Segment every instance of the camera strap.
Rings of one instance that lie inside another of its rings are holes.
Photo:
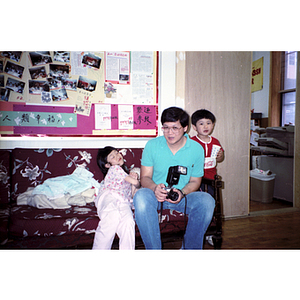
[[[184,237],[186,229],[187,224],[186,219],[186,213],[187,203],[187,199],[186,195],[183,191],[179,189],[179,190],[183,196],[183,197],[185,200],[184,216],[184,228],[183,243],[183,249],[185,249],[185,244]]]
[[[184,238],[186,230],[187,223],[186,220],[186,216],[187,202],[187,198],[185,193],[184,195],[185,202],[184,215],[184,227],[183,240],[183,244],[182,246],[184,250],[185,248],[185,238]]]
[[[184,225],[183,240],[183,244],[182,246],[184,250],[185,248],[185,244],[184,237],[186,230],[187,223],[186,216],[187,202],[187,198],[186,196],[188,195],[184,194],[181,190],[179,190],[182,194],[185,201],[184,214]],[[163,202],[161,202],[160,213],[159,219],[159,223],[162,223],[163,207]]]

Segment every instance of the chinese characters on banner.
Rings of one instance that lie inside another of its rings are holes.
[[[135,105],[134,108],[134,123],[137,129],[155,129],[156,127],[156,108],[157,107],[144,105],[144,106]]]
[[[0,126],[25,126],[32,127],[30,126],[37,127],[66,127],[64,128],[73,127],[77,127],[77,118],[75,114],[69,113],[60,113],[38,112],[4,111],[0,111]]]
[[[121,105],[99,104],[95,104],[95,128],[98,130],[106,129],[113,130],[156,130],[156,107],[149,105]]]
[[[252,62],[252,77],[251,88],[251,92],[254,92],[262,89],[263,87],[263,57],[261,57],[261,58],[257,60]]]

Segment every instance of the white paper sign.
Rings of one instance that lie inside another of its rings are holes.
[[[118,106],[119,124],[119,129],[133,129],[133,106],[131,105],[120,105]]]
[[[95,104],[95,129],[111,129],[111,105],[109,105]]]
[[[217,157],[217,153],[218,153],[221,147],[217,145],[213,145],[211,155],[212,158],[216,158]]]

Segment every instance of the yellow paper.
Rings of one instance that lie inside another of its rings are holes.
[[[252,77],[251,88],[251,92],[254,92],[262,89],[263,87],[263,57],[261,57],[261,58],[253,62],[252,63]]]

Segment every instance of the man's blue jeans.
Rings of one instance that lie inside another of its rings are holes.
[[[187,195],[187,202],[186,213],[188,216],[188,221],[186,231],[184,237],[184,249],[203,249],[203,243],[204,235],[212,219],[215,205],[215,200],[210,194],[197,191]],[[158,209],[160,209],[161,203],[157,201],[153,191],[147,188],[142,188],[136,192],[133,200],[135,209],[135,219],[146,249],[161,249],[161,238],[159,224]],[[170,203],[166,201],[163,204],[163,209],[172,209],[183,213],[185,209],[185,200],[184,198],[177,204]]]

